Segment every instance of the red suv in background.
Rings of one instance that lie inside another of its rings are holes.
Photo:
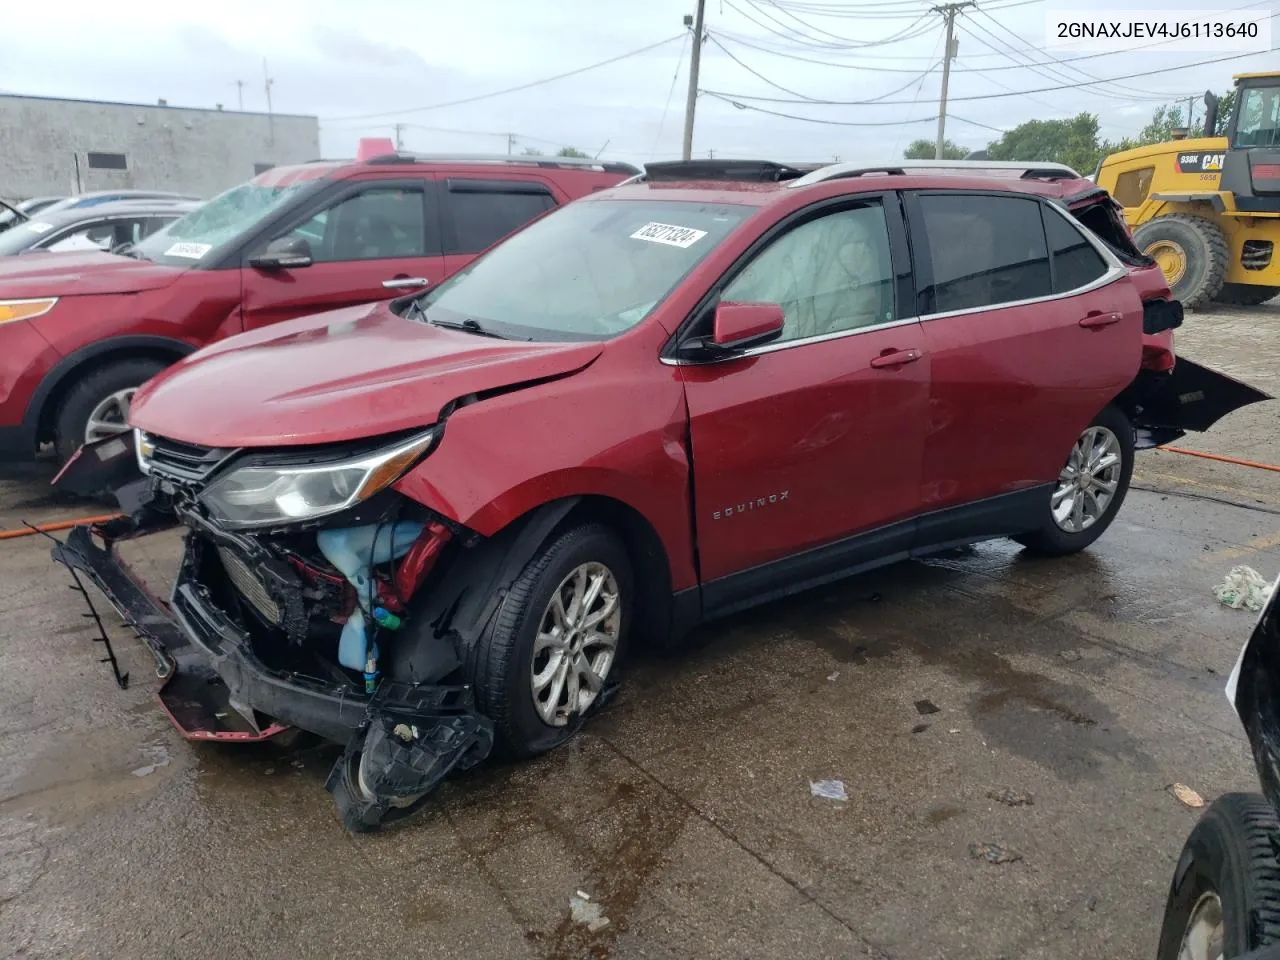
[[[616,183],[640,171],[626,164],[554,158],[496,157],[420,157],[388,153],[359,162],[317,162],[271,170],[215,198],[199,209],[118,255],[95,252],[0,258],[0,453],[29,459],[41,443],[52,442],[61,461],[82,444],[123,430],[134,390],[163,368],[209,342],[289,318],[421,290],[451,274],[497,240],[550,209]]]
[[[1137,446],[1166,441],[1266,395],[1173,355],[1170,330],[1182,320],[1155,264],[1134,248],[1108,194],[1064,168],[828,167],[808,172],[772,163],[651,164],[644,179],[584,199],[531,224],[431,291],[327,313],[220,341],[147,383],[133,404],[133,434],[84,448],[59,478],[66,489],[99,489],[114,475],[131,515],[96,528],[108,550],[78,527],[54,555],[89,574],[150,646],[167,681],[160,700],[188,738],[261,740],[294,725],[348,745],[328,782],[349,827],[362,830],[412,809],[448,771],[480,762],[496,740],[518,756],[563,744],[617,684],[630,641],[670,641],[691,625],[865,569],[950,546],[1007,535],[1046,555],[1083,550],[1109,526],[1126,496]],[[157,603],[110,552],[111,542],[177,523],[189,531],[168,607]]]

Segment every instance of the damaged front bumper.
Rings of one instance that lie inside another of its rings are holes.
[[[54,558],[91,579],[157,658],[157,672],[165,681],[157,696],[173,724],[188,739],[245,742],[272,739],[295,727],[346,745],[326,785],[334,797],[345,825],[354,831],[368,830],[409,811],[453,770],[472,767],[487,757],[493,746],[493,723],[476,711],[470,687],[381,678],[371,694],[335,668],[328,677],[267,665],[255,650],[251,634],[227,612],[197,576],[202,551],[210,548],[209,542],[190,535],[168,607],[155,597],[118,556],[108,526],[97,529],[106,546],[96,544],[90,528],[78,526],[54,551]],[[134,524],[117,520],[117,530]]]

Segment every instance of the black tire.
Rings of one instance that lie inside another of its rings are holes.
[[[1236,957],[1280,940],[1280,867],[1275,852],[1280,833],[1274,810],[1265,798],[1256,794],[1235,793],[1222,795],[1201,816],[1181,852],[1168,896],[1156,960],[1178,960],[1181,944],[1197,905],[1206,894],[1216,894],[1221,902],[1224,957]]]
[[[545,724],[535,708],[530,687],[533,664],[533,646],[539,623],[554,594],[566,576],[582,563],[597,562],[609,568],[617,584],[621,611],[618,645],[607,679],[607,689],[616,684],[634,616],[634,582],[629,557],[620,539],[606,526],[588,523],[560,534],[534,557],[512,584],[491,628],[485,632],[469,653],[467,668],[479,711],[494,722],[496,744],[507,757],[528,757],[556,748],[575,736],[586,716],[574,715],[564,727]],[[585,714],[589,717],[605,698],[599,695]]]
[[[1088,427],[1104,427],[1116,436],[1120,447],[1121,461],[1117,487],[1103,514],[1090,525],[1079,531],[1070,532],[1059,526],[1052,513],[1050,495],[1046,495],[1041,527],[1013,538],[1030,550],[1048,556],[1062,556],[1083,550],[1099,538],[1113,521],[1123,503],[1131,481],[1135,455],[1135,437],[1133,427],[1124,413],[1114,407],[1106,407]]]
[[[1236,305],[1253,306],[1262,304],[1280,295],[1280,287],[1231,283],[1224,283],[1222,288],[1215,300],[1220,303]]]
[[[1135,245],[1144,252],[1160,240],[1175,243],[1185,252],[1186,264],[1183,274],[1171,287],[1172,295],[1186,307],[1198,307],[1216,298],[1222,289],[1229,260],[1228,248],[1222,231],[1214,222],[1200,217],[1182,214],[1174,214],[1152,220],[1140,226],[1134,233]]]
[[[54,443],[59,463],[65,463],[84,442],[89,416],[102,401],[117,391],[138,387],[168,366],[161,360],[147,358],[135,358],[115,361],[91,371],[76,382],[62,399],[54,420]]]

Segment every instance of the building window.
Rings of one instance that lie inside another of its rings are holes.
[[[266,172],[273,168],[276,164],[268,163],[254,163],[254,175],[256,176]]]
[[[89,152],[87,156],[89,169],[127,170],[126,155],[117,153]]]

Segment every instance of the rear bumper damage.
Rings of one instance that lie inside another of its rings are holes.
[[[164,682],[157,696],[173,724],[187,739],[248,742],[272,739],[295,727],[346,745],[326,785],[336,800],[342,820],[351,830],[367,830],[414,808],[449,772],[473,766],[487,757],[493,746],[493,724],[475,710],[472,692],[468,686],[410,682],[385,675],[368,692],[334,666],[327,677],[270,665],[258,655],[251,632],[226,611],[198,576],[209,545],[191,535],[167,606],[154,596],[119,556],[108,535],[99,547],[88,527],[78,527],[52,551],[55,559],[89,578],[152,651]]]

